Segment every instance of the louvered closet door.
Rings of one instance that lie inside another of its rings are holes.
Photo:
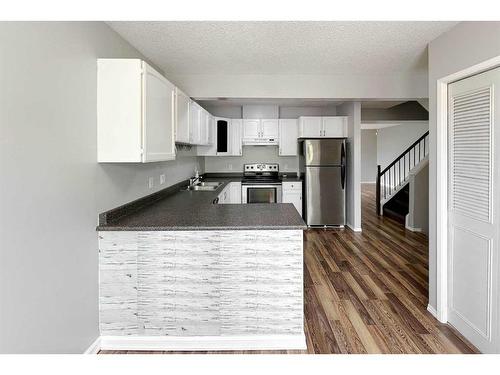
[[[493,70],[450,84],[448,101],[449,111],[449,198],[448,207],[449,213],[448,290],[448,302],[449,322],[454,326],[482,352],[498,352],[498,281],[499,191],[500,145],[499,141],[500,129],[496,118],[500,113],[500,68]]]

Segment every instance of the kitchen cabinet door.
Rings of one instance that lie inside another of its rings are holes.
[[[202,145],[208,145],[209,131],[208,124],[209,126],[209,116],[210,116],[208,112],[202,108],[201,110],[200,119],[200,140],[199,144]]]
[[[149,65],[144,63],[143,90],[144,94],[143,129],[143,162],[150,162],[170,160],[175,159],[175,153],[174,134],[175,130],[174,121],[174,110],[175,86],[167,80]]]
[[[288,191],[283,191],[282,202],[285,203],[290,203],[294,204],[295,208],[302,217],[302,191],[298,190],[290,190]]]
[[[230,154],[233,156],[242,156],[242,119],[232,119],[230,126],[230,135],[231,143]]]
[[[266,138],[273,138],[277,139],[279,136],[279,120],[277,119],[262,119],[261,122],[261,137]]]
[[[297,156],[298,152],[298,119],[279,119],[279,156]]]
[[[330,117],[322,117],[323,137],[332,138],[337,138],[347,137],[347,117],[341,116],[334,116]]]
[[[312,117],[314,116],[309,116],[305,117],[299,117],[299,137],[306,138],[315,138],[322,137],[323,130],[322,121],[322,117],[318,116]]]
[[[181,143],[189,143],[190,139],[189,124],[189,105],[190,99],[188,96],[178,89],[176,89],[176,134],[175,141]]]
[[[208,122],[208,134],[209,144],[205,146],[197,146],[197,151],[196,149],[197,156],[217,156],[217,142],[213,140],[215,139],[217,135],[216,122],[213,116],[209,115]]]
[[[243,138],[246,139],[253,140],[257,139],[261,137],[261,120],[259,119],[244,119],[243,122]]]
[[[215,145],[215,132],[216,134],[215,127],[215,118],[209,112],[208,114],[208,145]]]
[[[190,134],[189,139],[189,143],[195,145],[200,144],[201,140],[201,107],[195,102],[191,100],[189,104],[189,128]]]
[[[97,84],[97,136],[98,162],[151,162],[175,159],[175,100],[175,87],[162,75],[140,59],[98,59]]]
[[[224,189],[218,196],[219,199],[218,204],[223,204],[230,203],[230,192],[229,185],[226,185],[226,186]]]
[[[241,182],[232,182],[229,184],[230,196],[230,203],[235,204],[241,204],[242,200],[241,199]]]

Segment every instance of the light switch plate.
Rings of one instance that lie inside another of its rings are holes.
[[[161,174],[160,177],[160,185],[163,185],[165,183],[166,179],[166,178],[165,174]]]
[[[148,181],[148,185],[149,189],[152,189],[154,185],[154,179],[153,177],[149,177]]]

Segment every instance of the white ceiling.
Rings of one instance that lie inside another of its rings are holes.
[[[403,126],[401,125],[409,126],[417,124],[421,124],[428,121],[389,121],[383,122],[385,121],[381,121],[379,122],[367,122],[361,123],[361,129],[364,130],[376,130],[389,127],[398,126]]]
[[[457,22],[369,22],[365,21],[353,22],[182,22],[160,21],[156,22],[120,21],[107,23],[168,75],[199,74],[382,74],[411,71],[425,71],[427,67],[427,43],[454,26]]]
[[[361,108],[380,109],[387,109],[403,103],[406,101],[362,101],[361,106],[363,107]]]

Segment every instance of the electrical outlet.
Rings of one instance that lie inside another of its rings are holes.
[[[149,189],[152,189],[154,185],[154,177],[149,177],[148,181],[148,185]]]
[[[165,174],[161,174],[160,177],[160,185],[163,185],[165,183],[166,179],[166,178]]]

